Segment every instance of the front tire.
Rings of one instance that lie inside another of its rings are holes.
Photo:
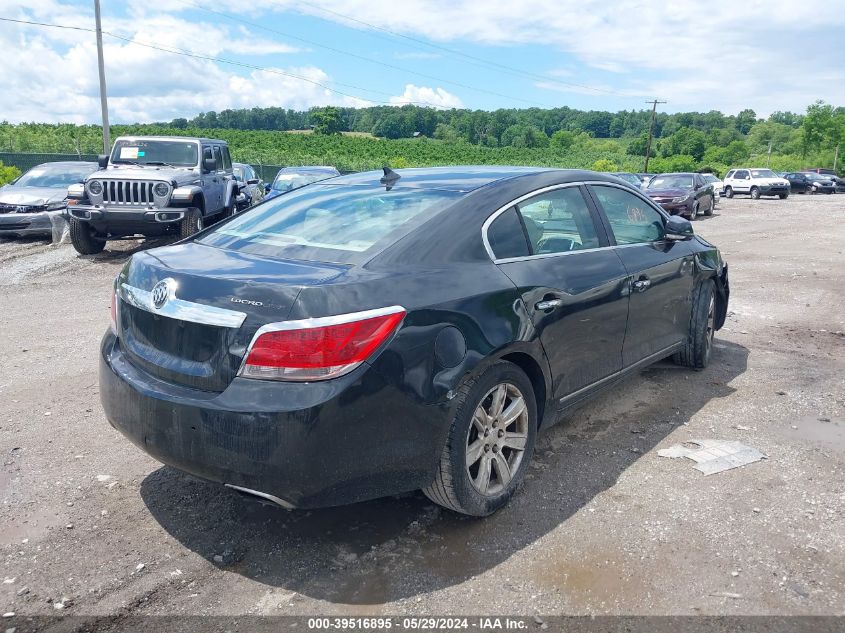
[[[77,252],[83,255],[91,255],[100,253],[104,250],[106,241],[104,239],[96,237],[89,224],[74,218],[70,218],[69,225],[69,232],[72,244]]]
[[[732,187],[729,186],[725,188],[725,197],[728,198],[733,198],[734,194]]]
[[[422,491],[434,503],[463,514],[480,517],[490,515],[508,503],[523,479],[533,453],[538,423],[537,410],[532,384],[524,372],[510,362],[498,362],[488,368],[476,379],[469,381],[459,389],[452,425],[438,463],[434,481]]]
[[[752,187],[750,191],[750,197],[755,200],[760,199],[761,195],[759,189],[756,187]]]
[[[704,212],[705,216],[709,217],[713,215],[716,204],[716,199],[715,194],[711,199],[711,204],[707,211]]]
[[[682,350],[674,355],[673,359],[676,364],[698,370],[704,369],[708,365],[711,356],[715,331],[715,286],[713,281],[709,279],[695,287],[692,302],[692,311],[687,342]]]
[[[188,238],[204,228],[203,216],[200,209],[196,208],[190,208],[186,210],[185,215],[180,223],[180,238]]]
[[[779,194],[779,198],[783,200],[783,199],[787,199],[789,194],[785,193],[783,194]]]

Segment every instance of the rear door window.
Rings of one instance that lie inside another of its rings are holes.
[[[533,254],[548,254],[595,248],[599,247],[599,239],[592,216],[580,189],[576,187],[568,187],[543,193],[519,203],[518,208],[522,216],[531,249]]]

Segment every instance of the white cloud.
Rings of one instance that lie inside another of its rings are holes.
[[[127,38],[129,42],[107,37],[103,41],[111,122],[164,121],[183,116],[190,117],[202,111],[269,106],[303,109],[316,105],[339,105],[357,107],[370,104],[366,100],[332,91],[333,81],[323,70],[310,65],[298,67],[268,67],[264,70],[244,68],[176,54],[133,43],[151,44],[164,48],[184,50],[207,57],[227,58],[227,53],[256,55],[286,53],[296,50],[284,44],[240,36],[218,26],[187,21],[168,14],[159,14],[140,20],[109,20],[103,28]],[[0,28],[0,50],[5,51],[0,68],[0,118],[11,121],[53,121],[82,123],[99,121],[100,113],[95,41],[92,33],[30,27],[12,28]],[[90,16],[71,15],[66,5],[48,0],[29,1],[21,18],[90,27]],[[250,64],[264,66],[257,60],[249,59]]]
[[[404,92],[401,96],[394,96],[390,98],[390,103],[394,105],[403,105],[408,104],[425,105],[442,109],[462,108],[463,104],[460,98],[455,95],[450,93],[442,88],[419,87],[413,84],[406,84]]]
[[[841,46],[845,17],[838,0],[818,0],[797,18],[792,0],[714,0],[705,6],[698,0],[676,0],[670,3],[656,3],[639,0],[484,0],[405,0],[397,12],[394,0],[313,0],[307,5],[276,0],[254,0],[265,9],[297,10],[365,29],[362,24],[344,20],[335,14],[347,15],[382,28],[444,42],[474,41],[490,45],[526,44],[549,47],[552,59],[556,50],[572,53],[583,65],[575,82],[593,85],[609,70],[625,91],[668,98],[671,109],[721,109],[730,113],[749,106],[761,113],[781,109],[801,110],[818,97],[834,103],[845,103],[845,47]],[[823,83],[808,66],[821,66],[834,76]]]

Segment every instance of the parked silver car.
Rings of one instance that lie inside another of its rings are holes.
[[[68,187],[73,184],[82,182],[86,177],[97,169],[97,164],[92,162],[68,161],[41,164],[29,170],[15,181],[0,188],[0,236],[8,236],[15,237],[31,235],[41,235],[48,236],[52,234],[52,224],[51,217],[65,211]]]

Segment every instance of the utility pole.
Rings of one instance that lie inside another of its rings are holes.
[[[833,164],[833,170],[835,173],[838,159],[838,155],[840,146],[838,144],[835,149],[835,154]]]
[[[656,106],[659,104],[664,104],[667,102],[655,100],[645,103],[651,103],[652,105],[651,121],[650,126],[645,161],[644,172],[648,173],[648,165],[650,157],[650,153],[652,142],[656,113]]]
[[[108,115],[107,92],[105,75],[102,36],[100,5],[99,0],[94,0],[98,62],[100,95],[102,119],[103,141],[104,154],[110,154],[110,129]]]
[[[770,160],[772,149],[773,144],[773,140],[769,140],[768,142],[768,146],[767,159],[766,167],[769,168],[770,164]]]

